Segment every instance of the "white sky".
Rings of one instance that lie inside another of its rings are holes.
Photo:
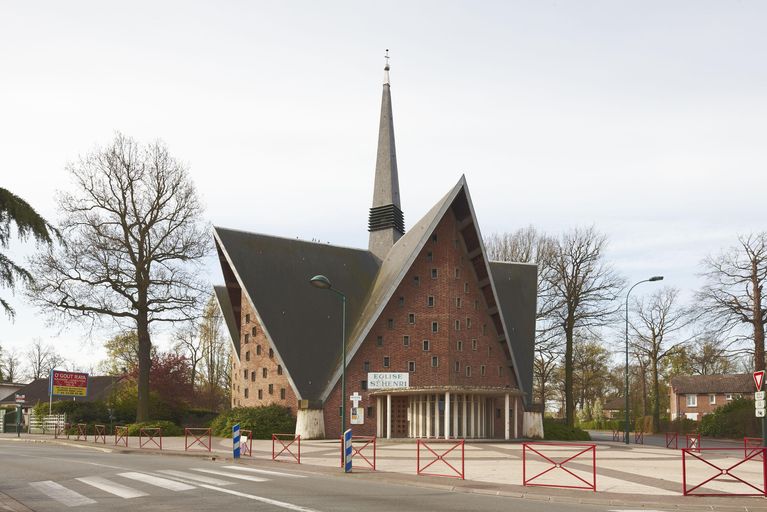
[[[465,173],[484,235],[530,225],[552,232],[592,223],[611,237],[610,259],[631,281],[661,273],[688,298],[698,284],[698,262],[708,253],[733,244],[738,233],[765,229],[765,120],[767,116],[767,3],[758,1],[680,1],[376,2],[20,2],[0,0],[0,184],[28,200],[46,217],[55,221],[54,192],[68,185],[64,164],[110,140],[117,129],[142,141],[163,138],[176,158],[188,163],[212,224],[365,248],[367,214],[372,194],[384,48],[391,48],[392,88],[403,211],[409,227]],[[56,345],[65,356],[86,365],[102,358],[101,335],[89,344],[78,329],[45,326],[39,314],[2,289],[18,308],[16,323],[0,318],[0,345],[21,350],[36,336]],[[216,260],[210,260],[211,277],[220,280]],[[636,290],[650,293],[652,284]]]

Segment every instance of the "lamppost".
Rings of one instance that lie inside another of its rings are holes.
[[[630,423],[629,406],[629,341],[628,334],[629,322],[628,311],[629,297],[632,290],[638,285],[642,283],[659,281],[663,280],[663,276],[654,276],[647,279],[643,280],[636,283],[630,288],[626,296],[625,309],[625,392],[625,411],[624,440],[626,445],[630,444],[629,436],[630,430],[629,421]]]
[[[346,304],[346,296],[340,291],[332,287],[330,280],[323,275],[316,275],[310,279],[310,283],[317,288],[330,290],[341,296],[342,306],[342,334],[341,338],[342,350],[342,369],[341,392],[341,433],[343,434],[346,423],[346,407],[345,403],[346,397],[346,381],[345,377],[346,357],[345,328]]]

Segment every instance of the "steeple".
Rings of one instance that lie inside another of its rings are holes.
[[[373,200],[369,216],[369,250],[379,258],[383,260],[391,248],[404,233],[404,217],[401,210],[394,133],[389,75],[389,57],[387,48],[385,59],[384,75],[375,176]]]

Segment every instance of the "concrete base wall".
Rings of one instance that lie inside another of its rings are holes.
[[[523,412],[523,430],[522,435],[527,438],[535,438],[544,439],[543,421],[542,423],[543,415],[539,412]]]
[[[295,435],[300,435],[302,439],[325,439],[325,431],[323,409],[299,409],[297,412],[297,418]]]

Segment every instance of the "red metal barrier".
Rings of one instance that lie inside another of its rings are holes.
[[[622,430],[617,430],[617,429],[612,431],[612,434],[613,442],[623,442],[625,439],[625,432]]]
[[[69,423],[65,423],[62,425],[57,423],[54,428],[54,438],[57,439],[66,434],[66,439],[69,439],[71,425]]]
[[[289,456],[299,464],[300,464],[300,444],[301,436],[292,434],[272,434],[272,460],[277,460],[284,453]],[[291,447],[295,442],[297,445],[297,451],[295,454],[292,450]],[[277,442],[282,447],[278,453],[276,450],[276,446]]]
[[[252,430],[241,430],[241,441],[240,445],[241,449],[241,456],[252,456]]]
[[[740,449],[726,448],[703,448],[691,449],[683,448],[682,452],[683,468],[683,495],[688,496],[767,496],[767,463],[764,456],[766,448],[753,448],[749,456],[741,458]],[[695,485],[689,485],[691,478],[697,481],[704,479]],[[695,462],[703,462],[697,467],[693,466]],[[736,490],[740,490],[748,492],[731,492]],[[710,485],[706,489],[703,485]],[[735,475],[736,468],[739,474]]]
[[[530,486],[553,487],[576,489],[587,489],[596,492],[596,446],[592,444],[562,443],[532,442],[523,444],[523,486]],[[559,468],[582,484],[571,485],[540,481],[533,483],[533,481]],[[588,459],[589,452],[591,456],[588,462],[591,467],[591,482],[569,470],[565,465],[573,462],[581,456],[581,460]],[[528,478],[527,473],[528,457],[533,457],[533,453],[540,457],[548,468]],[[555,454],[550,452],[559,452],[560,460],[555,459]],[[548,451],[549,456],[541,452]]]
[[[77,424],[76,425],[76,440],[78,441],[82,440],[87,441],[87,424],[79,423]]]
[[[744,458],[748,458],[752,454],[752,450],[758,450],[762,448],[762,438],[750,437],[744,437]]]
[[[161,428],[141,428],[139,434],[139,447],[142,448],[151,443],[162,451],[162,435]]]
[[[678,432],[665,432],[665,442],[666,448],[672,448],[673,443],[673,449],[678,449],[678,439],[679,435]]]
[[[211,451],[212,440],[211,429],[209,428],[184,428],[185,444],[185,452],[197,444],[209,452]],[[190,443],[190,436],[194,439]]]
[[[374,471],[376,470],[376,436],[352,436],[352,458],[358,455],[361,459],[365,461],[366,465]],[[342,436],[340,439],[341,453],[341,462],[340,467],[344,468],[344,440]],[[367,447],[372,447],[372,461],[368,458],[370,455],[369,453],[367,457],[363,452]],[[357,440],[359,448],[354,445]]]
[[[700,451],[701,447],[701,441],[700,434],[699,433],[695,434],[685,434],[686,440],[686,449],[692,450],[696,450]]]
[[[644,444],[644,433],[645,432],[642,431],[638,432],[634,432],[634,444]]]
[[[121,443],[126,447],[128,447],[128,426],[114,426],[114,434],[115,438],[114,441],[114,445],[116,446]]]
[[[94,425],[95,434],[94,435],[94,442],[99,443],[100,438],[102,444],[106,444],[106,425]]]
[[[441,441],[434,440],[428,442],[418,439],[417,442],[417,475],[436,476],[465,479],[465,439]],[[426,473],[425,471],[440,460],[450,471],[446,473]],[[423,466],[421,464],[421,449],[422,447],[431,454],[428,459],[434,458],[429,463]],[[453,458],[457,458],[460,452],[460,471],[456,466],[458,461],[450,462],[447,457],[459,447],[461,452],[456,451]],[[450,447],[439,453],[431,447],[439,444]]]

